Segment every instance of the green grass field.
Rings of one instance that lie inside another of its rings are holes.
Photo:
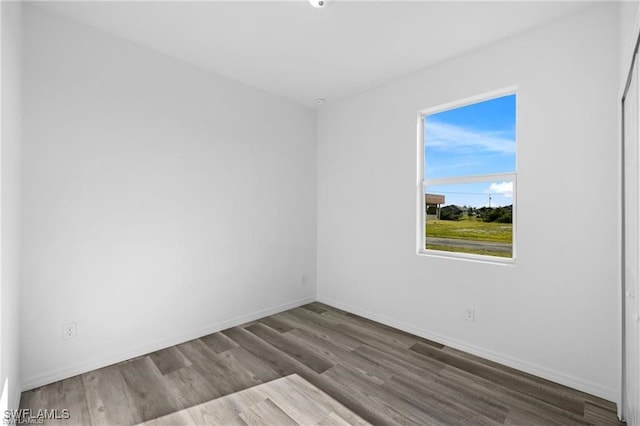
[[[426,224],[426,236],[436,238],[461,239],[466,240],[483,241],[505,243],[512,243],[512,224],[507,224],[481,221],[473,217],[465,217],[458,221],[436,220],[428,220]],[[471,248],[457,247],[442,245],[428,244],[426,248],[434,250],[446,251],[503,257],[511,257],[512,253],[501,251],[497,251]]]
[[[489,241],[505,243],[512,243],[512,224],[508,224],[489,222],[484,222],[475,218],[469,218],[465,217],[459,221],[437,220],[428,220],[426,226],[426,237],[443,238],[460,239],[480,241]]]

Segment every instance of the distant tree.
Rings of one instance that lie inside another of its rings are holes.
[[[488,221],[488,216],[492,209],[491,209],[487,207],[482,207],[475,210],[475,213],[478,218],[483,221]]]
[[[479,218],[485,222],[512,223],[512,205],[507,206],[491,208],[487,207],[483,207],[479,209],[476,209],[476,214]]]
[[[456,221],[461,219],[463,211],[461,208],[455,205],[449,205],[441,208],[440,213],[440,220],[452,220]]]

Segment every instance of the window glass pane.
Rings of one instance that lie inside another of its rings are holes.
[[[425,163],[425,178],[428,179],[489,174],[515,172],[515,123],[516,94],[505,96],[429,115],[424,117]]]
[[[426,249],[506,257],[513,258],[513,227],[512,223],[513,203],[513,181],[487,182],[425,186],[426,233]]]

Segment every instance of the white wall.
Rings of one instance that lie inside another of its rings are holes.
[[[640,0],[622,1],[619,8],[620,17],[620,23],[619,28],[621,56],[621,84],[625,84],[628,74],[631,62],[633,50],[637,41],[638,21],[638,15],[640,8]],[[621,86],[621,91],[624,89]]]
[[[618,324],[618,136],[618,8],[614,3],[591,8],[583,14],[480,49],[346,101],[324,107],[319,114],[318,169],[318,289],[319,299],[343,308],[613,400],[618,396],[619,335]],[[518,258],[515,267],[416,255],[416,118],[418,110],[518,84]],[[476,322],[465,321],[465,307],[476,307]]]
[[[21,136],[22,130],[21,119],[21,90],[22,58],[21,54],[22,34],[22,5],[17,2],[0,2],[1,28],[1,101],[0,188],[1,197],[0,224],[1,255],[0,260],[1,279],[0,292],[1,313],[0,344],[0,387],[2,394],[0,398],[0,411],[4,414],[5,409],[17,409],[21,390],[19,371],[19,315],[18,311],[20,284],[20,190]]]
[[[274,97],[30,6],[25,7],[24,140],[24,278],[22,312],[22,373],[26,389],[220,329],[314,299],[316,291],[316,112]],[[77,339],[62,340],[62,324],[77,322]]]

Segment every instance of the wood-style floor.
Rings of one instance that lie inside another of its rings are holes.
[[[371,425],[295,373],[289,376],[233,393],[141,424],[147,426],[180,425],[184,424],[231,425],[269,425],[288,426],[303,425],[366,426]]]
[[[72,419],[57,422],[65,425],[163,423],[161,419],[171,419],[170,423],[216,423],[200,412],[215,399],[287,376],[295,374],[366,421],[375,424],[463,425],[619,425],[613,403],[515,370],[319,303],[307,305],[127,361],[22,393],[22,409],[69,409]],[[261,424],[278,424],[275,420]]]

